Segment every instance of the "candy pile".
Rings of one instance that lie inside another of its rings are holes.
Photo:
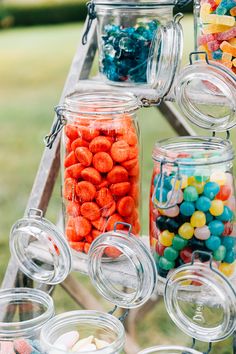
[[[65,168],[63,193],[66,201],[66,214],[67,218],[66,229],[66,235],[71,246],[75,250],[87,253],[93,240],[102,233],[113,230],[116,222],[125,222],[132,225],[132,232],[137,236],[140,231],[139,214],[138,210],[139,196],[139,156],[138,139],[132,118],[127,114],[126,116],[118,117],[117,122],[109,118],[100,119],[92,123],[85,119],[77,120],[75,125],[67,124],[65,128],[66,152],[64,163]],[[106,248],[106,256],[116,257],[118,251]],[[124,225],[119,224],[117,229],[124,229]]]
[[[201,30],[201,34],[198,39],[198,49],[201,51],[206,51],[208,54],[208,58],[218,61],[236,73],[236,24],[235,20],[236,12],[236,4],[235,0],[202,0],[201,2],[200,19],[202,23]]]
[[[78,331],[70,331],[72,332],[67,332],[62,335],[57,339],[53,345],[59,350],[57,351],[56,349],[52,350],[50,350],[49,354],[61,354],[61,350],[63,350],[67,353],[71,353],[88,352],[95,351],[106,347],[110,345],[107,341],[101,340],[96,338],[92,335],[86,338],[80,339],[80,335]]]
[[[234,273],[236,256],[234,248],[236,240],[233,235],[233,223],[235,208],[235,199],[233,195],[233,178],[231,174],[220,171],[215,171],[209,176],[192,175],[183,175],[181,184],[176,182],[174,194],[174,198],[177,199],[177,204],[167,209],[158,209],[151,203],[150,233],[152,246],[156,257],[158,270],[161,276],[166,277],[169,271],[185,263],[191,262],[192,253],[196,250],[210,252],[213,256],[214,264],[225,276],[230,276]],[[155,193],[156,200],[160,200],[164,203],[172,197],[174,174],[165,175],[163,186],[158,186],[158,175],[154,175],[151,194]],[[209,257],[199,253],[199,260],[203,262],[209,261]]]
[[[118,82],[147,83],[147,78],[146,73],[147,69],[147,65],[151,43],[159,24],[157,20],[153,20],[147,23],[139,23],[132,27],[126,27],[114,25],[107,25],[104,27],[101,41],[100,66],[100,70],[109,80]]]
[[[28,340],[21,338],[17,339],[13,340],[15,341],[0,341],[0,353],[3,354],[45,354],[45,353],[41,351],[39,341],[35,340]]]

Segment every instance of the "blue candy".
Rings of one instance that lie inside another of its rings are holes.
[[[225,237],[222,237],[221,243],[225,246],[227,250],[231,250],[234,249],[235,241],[236,240],[232,237],[228,237],[224,236]]]
[[[233,213],[231,209],[227,206],[224,206],[224,208],[223,213],[219,216],[215,217],[219,220],[224,222],[231,221],[233,217]]]
[[[209,210],[211,206],[211,200],[208,198],[204,196],[200,196],[196,202],[196,208],[201,211],[205,212]]]
[[[210,238],[205,241],[205,243],[206,247],[210,250],[215,251],[218,249],[221,244],[221,241],[219,237],[217,236],[210,236]]]
[[[205,214],[206,218],[206,224],[208,224],[212,221],[214,217],[213,216],[210,212],[206,212]]]
[[[182,204],[181,202],[180,209],[180,213],[185,216],[191,216],[195,211],[195,207],[194,203],[186,201],[185,200]]]
[[[208,225],[208,226],[212,235],[218,236],[222,235],[222,234],[224,231],[224,224],[219,220],[215,220],[211,221]]]
[[[163,202],[163,203],[167,202],[168,189],[167,191],[167,189],[158,187],[156,190],[156,198],[159,202]]]
[[[226,254],[226,256],[224,258],[224,262],[231,263],[233,263],[235,260],[235,253],[232,249],[231,251],[227,251]]]
[[[203,194],[210,199],[213,200],[220,190],[220,186],[215,182],[207,182],[204,187],[204,189]]]

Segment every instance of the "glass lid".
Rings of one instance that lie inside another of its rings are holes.
[[[220,272],[213,268],[211,262],[201,263],[196,261],[191,264],[187,264],[176,269],[169,277],[166,283],[164,297],[167,311],[174,322],[180,329],[188,335],[203,342],[215,342],[223,340],[232,334],[236,327],[236,294],[234,289],[226,278]]]
[[[89,251],[89,262],[88,266],[90,279],[97,290],[102,296],[112,303],[123,308],[133,308],[143,305],[151,296],[155,288],[157,281],[157,273],[154,260],[151,254],[142,241],[131,233],[131,225],[125,223],[116,223],[113,231],[108,232],[101,235],[93,241]],[[118,230],[122,224],[122,228],[126,227],[130,231]]]
[[[150,49],[150,59],[148,63],[147,74],[147,81],[149,85],[157,91],[158,97],[163,97],[167,95],[170,90],[174,80],[175,76],[178,72],[182,56],[183,46],[183,42],[182,27],[179,22],[183,15],[181,14],[177,14],[174,19],[174,21],[169,22],[167,25],[159,27]]]
[[[162,346],[157,346],[145,349],[139,352],[138,354],[147,354],[151,353],[156,354],[202,354],[201,352],[197,351],[194,349],[181,346],[168,345],[164,346],[164,345]]]
[[[40,283],[45,283],[51,285],[57,284],[63,281],[69,273],[71,269],[72,258],[69,246],[64,236],[57,230],[53,224],[44,218],[41,210],[35,209],[30,209],[27,216],[17,221],[13,226],[10,233],[10,250],[12,255],[16,260],[21,271],[30,278]]]
[[[190,65],[184,67],[179,74],[175,89],[176,100],[181,110],[190,121],[199,127],[213,131],[225,131],[233,128],[236,124],[236,76],[231,71],[221,64],[216,62],[208,61],[206,53],[194,52],[190,54]],[[192,55],[205,56],[205,60],[196,60],[193,64]]]

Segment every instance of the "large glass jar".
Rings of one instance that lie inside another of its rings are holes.
[[[140,202],[140,159],[139,130],[136,113],[140,105],[139,101],[134,96],[127,94],[104,93],[92,94],[75,94],[67,97],[60,113],[66,119],[62,142],[62,192],[64,201],[65,233],[72,249],[78,252],[88,253],[91,242],[102,233],[113,229],[116,222],[125,222],[132,225],[133,232],[137,237],[140,233],[140,216],[139,212]],[[125,225],[119,224],[118,228],[123,229]],[[117,257],[114,253],[106,256]]]
[[[234,1],[195,0],[194,8],[195,22],[195,44],[196,50],[204,51],[208,53],[208,58],[214,61],[219,62],[231,70],[236,74],[236,23],[235,25],[236,7]]]
[[[40,348],[39,343],[40,332],[43,326],[54,314],[54,306],[52,298],[47,294],[41,290],[24,288],[16,288],[12,289],[5,289],[0,290],[0,314],[1,318],[0,327],[0,352],[5,354],[22,353],[28,353],[35,352],[39,353]]]
[[[125,1],[123,0],[107,1],[94,0],[89,3],[89,15],[91,19],[97,18],[97,29],[99,64],[99,69],[102,79],[111,84],[125,86],[144,85],[149,84],[153,86],[158,86],[162,84],[158,80],[164,76],[164,80],[170,80],[167,78],[177,71],[182,53],[182,36],[181,27],[171,20],[174,20],[173,9],[177,1],[163,1],[133,0]],[[168,65],[168,70],[163,69],[163,65]],[[158,77],[154,80],[153,76]],[[162,68],[162,74],[159,73]]]
[[[145,349],[138,353],[139,354],[151,354],[149,353],[158,354],[202,354],[194,349],[181,346],[174,346],[169,345],[165,346],[158,346]]]
[[[235,274],[236,260],[233,226],[235,215],[235,201],[234,180],[232,171],[234,154],[231,141],[213,137],[180,137],[157,142],[153,151],[154,170],[151,185],[150,208],[150,240],[153,253],[155,257],[160,276],[166,277],[170,271],[185,263],[191,262],[193,251],[205,251],[213,255],[214,265],[225,275],[231,277]],[[208,261],[209,257],[199,252],[198,259],[203,262]]]

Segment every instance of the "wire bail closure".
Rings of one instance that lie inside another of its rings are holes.
[[[46,147],[47,147],[50,149],[52,148],[53,144],[57,137],[57,136],[62,129],[65,125],[66,123],[66,119],[63,115],[64,108],[62,107],[64,106],[58,106],[53,110],[55,110],[57,117],[56,121],[54,123],[50,132],[44,139]]]
[[[86,7],[87,5],[87,15],[88,17],[86,29],[83,35],[82,40],[82,44],[86,46],[88,34],[92,25],[93,20],[96,19],[95,5],[93,0],[92,0],[88,2],[87,1]]]
[[[203,354],[209,354],[211,351],[212,347],[212,343],[211,342],[208,344],[208,348],[207,351],[202,353]],[[195,349],[196,341],[196,339],[194,338],[192,338],[192,344],[191,348],[194,349]],[[185,352],[181,353],[184,354],[185,354]],[[186,354],[188,354],[187,352]]]
[[[163,170],[163,166],[168,163],[165,159],[160,162],[160,172],[158,176],[157,182],[152,196],[152,201],[154,204],[156,208],[163,209],[163,210],[168,209],[177,205],[180,189],[181,189],[182,177],[180,173],[180,166],[178,162],[174,162],[174,166],[178,167],[177,168],[177,172],[174,177],[174,181],[172,190],[171,190],[169,198],[167,198],[167,201],[163,203],[163,196],[164,182],[165,178],[167,175]],[[160,192],[160,200],[157,200],[156,194],[159,188]],[[177,189],[176,188],[179,183],[179,185]]]

